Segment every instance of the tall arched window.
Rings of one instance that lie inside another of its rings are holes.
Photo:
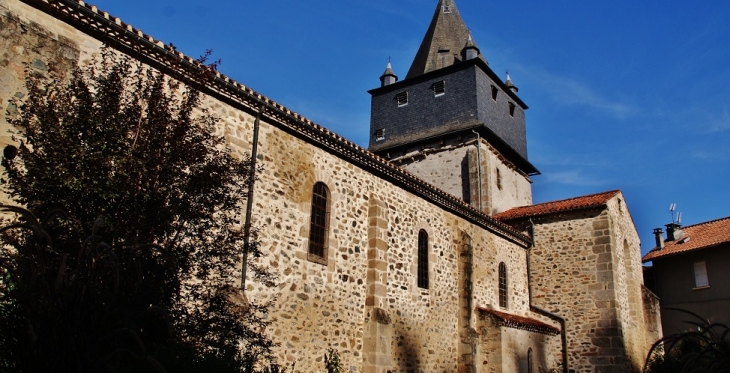
[[[533,373],[533,352],[532,348],[530,348],[528,349],[527,358],[527,373]]]
[[[327,255],[327,240],[329,220],[329,191],[326,185],[321,182],[317,182],[313,188],[311,208],[310,233],[309,240],[308,259],[316,262],[325,263]]]
[[[418,236],[417,280],[419,289],[420,288],[428,289],[428,281],[428,235],[425,230],[420,230]]]
[[[499,303],[501,308],[507,308],[507,272],[505,263],[501,262],[499,265]]]

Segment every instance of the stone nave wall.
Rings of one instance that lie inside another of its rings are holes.
[[[469,361],[481,363],[475,344],[464,343],[476,324],[475,307],[497,307],[497,264],[504,261],[509,269],[510,313],[529,315],[524,244],[506,234],[497,234],[394,183],[352,162],[277,121],[274,111],[288,113],[286,109],[258,95],[261,101],[275,108],[261,122],[258,159],[263,170],[255,187],[253,223],[259,230],[259,238],[267,255],[258,261],[279,273],[278,286],[272,290],[249,281],[246,295],[261,301],[273,300],[271,337],[280,344],[276,351],[282,363],[296,362],[296,371],[309,372],[323,369],[322,355],[328,346],[339,350],[344,365],[354,371],[426,371],[455,372]],[[67,73],[76,62],[85,63],[98,52],[102,42],[18,0],[0,0],[1,44],[0,100],[5,105],[11,97],[24,96],[23,83],[27,65],[30,73]],[[255,110],[254,106],[240,102],[235,96],[206,95],[202,104],[220,118],[219,133],[225,136],[235,154],[250,153]],[[307,260],[312,188],[315,182],[325,182],[330,192],[326,263],[322,264]],[[429,289],[421,289],[416,284],[417,235],[422,228],[428,234]],[[472,258],[467,281],[463,266],[458,267],[465,233],[472,239]],[[15,130],[8,125],[2,112],[0,119],[0,146],[14,142]],[[459,282],[472,284],[466,304],[459,303]],[[514,339],[530,338],[528,332],[518,331]],[[322,136],[337,137],[315,127],[314,132]],[[142,33],[129,27],[130,33],[146,38]]]

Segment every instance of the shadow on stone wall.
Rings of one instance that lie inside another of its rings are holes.
[[[410,331],[410,326],[403,325],[401,322],[394,326],[395,344],[393,347],[393,372],[418,372],[422,371],[421,362],[418,345],[418,340],[414,337]]]

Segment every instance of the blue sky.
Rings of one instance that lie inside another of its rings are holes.
[[[519,1],[456,0],[456,5],[491,68],[501,77],[508,71],[527,105],[528,157],[543,175],[533,177],[533,194],[535,203],[621,188],[639,232],[643,254],[653,247],[652,229],[670,223],[669,203],[676,203],[685,226],[730,215],[730,7],[726,1],[581,1],[577,0]],[[213,48],[214,58],[223,59],[219,71],[362,146],[367,146],[370,109],[369,89],[376,88],[389,56],[396,74],[404,78],[431,19],[437,0],[257,0],[94,0],[94,5],[189,55],[198,56]]]

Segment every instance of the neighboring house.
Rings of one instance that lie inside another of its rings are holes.
[[[730,216],[719,219],[684,227],[677,224],[666,224],[667,236],[665,240],[661,227],[655,229],[656,247],[642,258],[642,262],[651,262],[652,266],[646,269],[647,284],[660,299],[662,324],[665,335],[693,328],[686,320],[698,321],[693,316],[666,308],[678,308],[693,312],[712,322],[719,322],[730,326]]]
[[[343,366],[368,373],[403,372],[534,372],[565,362],[564,368],[580,372],[622,372],[640,368],[650,343],[660,337],[655,301],[642,287],[639,239],[621,191],[613,191],[532,206],[532,177],[540,174],[528,159],[524,103],[509,76],[504,81],[491,70],[465,25],[453,0],[441,0],[405,80],[399,81],[390,64],[380,78],[380,87],[371,90],[372,108],[370,149],[362,148],[222,74],[210,78],[202,88],[202,105],[219,118],[219,128],[234,154],[251,154],[255,128],[259,128],[257,160],[262,169],[254,189],[252,216],[264,254],[257,262],[278,272],[278,286],[270,289],[249,280],[245,289],[248,299],[274,300],[269,331],[281,362],[296,362],[297,371],[321,371],[323,350],[329,347],[339,350]],[[196,66],[192,59],[103,11],[77,0],[0,0],[0,63],[0,101],[24,95],[25,74],[66,73],[77,63],[87,63],[104,43],[147,64],[185,79]],[[20,136],[0,112],[2,146]]]

